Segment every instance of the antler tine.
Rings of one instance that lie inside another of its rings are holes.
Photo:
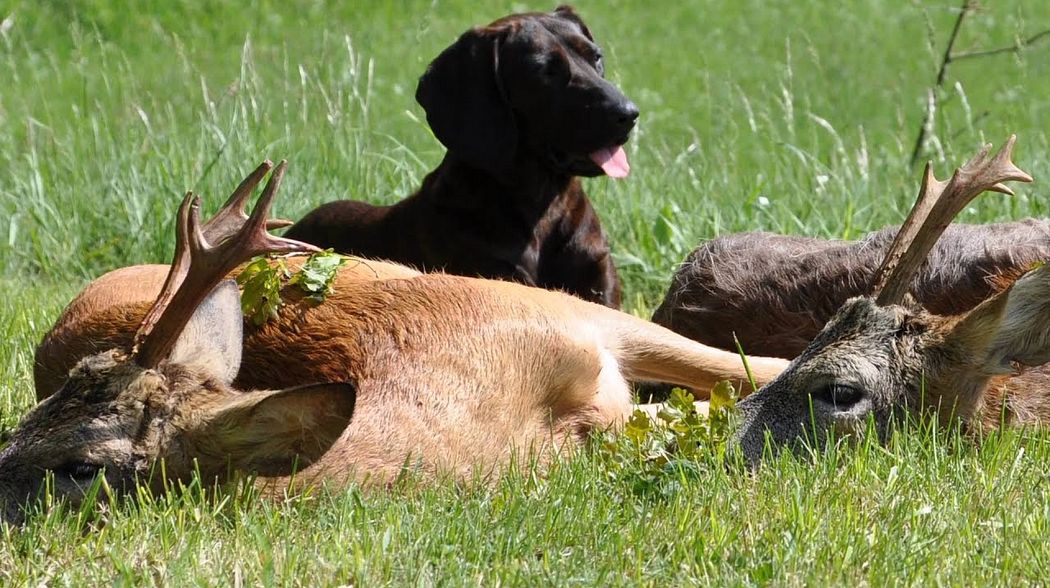
[[[244,231],[237,235],[245,237],[245,249],[254,250],[253,256],[268,253],[298,252],[302,251],[317,252],[321,250],[315,246],[295,240],[272,236],[267,231],[271,223],[267,217],[273,200],[282,182],[287,166],[287,160],[282,160],[273,172],[266,186],[251,215],[247,220]]]
[[[154,303],[141,322],[133,339],[132,350],[133,354],[137,352],[145,338],[153,329],[165,309],[170,303],[175,293],[185,276],[190,264],[190,256],[188,235],[186,231],[189,221],[191,207],[199,207],[199,197],[192,192],[187,192],[179,208],[176,219],[176,244],[171,267],[167,275],[161,291]]]
[[[244,212],[246,203],[257,185],[273,167],[272,161],[265,160],[241,182],[221,208],[204,226],[203,231],[205,239],[210,243],[219,243],[235,233],[248,219],[248,215]],[[266,227],[271,230],[292,225],[291,221],[280,219],[269,219]]]
[[[952,219],[977,196],[987,190],[1013,195],[1013,191],[1002,182],[1011,181],[1031,182],[1033,177],[1014,165],[1011,158],[1017,135],[1011,135],[999,151],[989,159],[990,145],[986,145],[947,181],[938,181],[932,173],[931,164],[927,163],[919,196],[907,219],[900,229],[873,280],[873,294],[880,305],[896,304],[902,301],[910,285],[912,278]]]
[[[208,228],[200,226],[200,198],[188,194],[178,212],[176,256],[161,294],[143,322],[137,334],[132,352],[140,366],[151,368],[159,364],[168,354],[198,305],[226,275],[240,264],[257,255],[278,252],[318,252],[318,248],[302,242],[270,235],[267,231],[267,215],[270,205],[280,185],[287,163],[283,160],[274,170],[257,205],[247,220],[232,230],[226,225],[224,238],[213,243],[207,236]],[[241,184],[249,192],[257,182],[258,169]],[[231,202],[242,197],[237,190]],[[235,207],[239,211],[243,201]]]
[[[1015,194],[1012,189],[1000,182],[1011,181],[1019,181],[1027,183],[1032,183],[1034,179],[1031,175],[1017,167],[1012,161],[1012,151],[1016,141],[1016,135],[1012,134],[993,160],[993,165],[1000,170],[1003,175],[1002,179],[998,182],[992,185],[989,190],[1011,195]]]
[[[189,236],[181,234],[182,229],[188,227],[190,206],[199,207],[199,197],[195,197],[192,192],[187,192],[178,211],[176,248],[173,258],[172,269],[167,276],[160,294],[148,313],[140,324],[133,341],[133,349],[138,349],[147,334],[152,330],[163,311],[167,307],[183,278],[190,263]],[[265,160],[240,183],[221,208],[202,228],[203,238],[209,243],[218,243],[227,239],[243,227],[249,218],[244,211],[246,203],[255,188],[273,167],[272,161]],[[280,219],[267,220],[267,229],[287,227],[292,222]]]

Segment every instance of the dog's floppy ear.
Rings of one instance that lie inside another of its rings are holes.
[[[579,26],[582,32],[589,40],[594,41],[594,38],[586,25],[575,10],[573,6],[569,5],[559,5],[554,11],[555,15],[573,22]]]
[[[496,174],[510,166],[514,158],[518,135],[513,113],[505,95],[499,77],[499,63],[500,45],[506,31],[499,29],[477,28],[466,32],[451,46],[444,50],[430,65],[419,81],[415,99],[425,109],[427,120],[435,135],[448,150],[469,163]]]

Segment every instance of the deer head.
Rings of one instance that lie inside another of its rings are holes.
[[[965,314],[952,317],[935,316],[924,311],[906,295],[908,284],[951,219],[980,193],[989,190],[1012,194],[1002,181],[1032,181],[1031,176],[1014,166],[1010,159],[1015,137],[1011,137],[997,154],[989,157],[990,145],[985,147],[946,182],[937,181],[927,163],[918,199],[875,276],[872,296],[853,298],[846,303],[802,353],[777,378],[738,405],[743,422],[735,438],[749,462],[755,464],[761,459],[767,436],[774,446],[793,446],[805,440],[821,445],[830,433],[847,434],[864,430],[870,418],[882,439],[888,433],[893,415],[903,411],[928,412],[945,421],[957,418],[965,421],[972,416],[991,377],[1011,372],[1011,361],[1034,365],[1047,360],[1050,318],[1040,316],[1050,279],[1050,270],[1035,270]]]
[[[166,479],[184,479],[197,471],[203,476],[222,476],[232,468],[268,476],[283,475],[318,458],[344,430],[354,409],[354,388],[347,384],[328,384],[277,391],[237,392],[229,387],[240,364],[242,328],[239,291],[225,275],[249,257],[271,252],[315,251],[310,245],[268,235],[266,227],[283,225],[283,221],[267,221],[267,211],[284,175],[284,161],[274,170],[250,218],[243,213],[246,200],[273,165],[266,161],[239,186],[222,210],[202,228],[199,221],[199,198],[188,192],[178,212],[176,253],[165,287],[141,325],[131,350],[112,350],[81,359],[59,391],[35,407],[18,426],[0,455],[0,514],[9,524],[22,521],[25,505],[39,493],[48,472],[53,474],[53,492],[76,506],[99,474],[117,493],[143,481],[158,489],[166,485],[151,470],[163,459]]]

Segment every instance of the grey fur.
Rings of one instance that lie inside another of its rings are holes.
[[[1041,266],[969,311],[950,317],[932,315],[910,300],[903,306],[879,306],[869,297],[849,299],[810,344],[778,377],[738,405],[743,422],[734,439],[752,464],[760,462],[767,436],[773,447],[792,447],[807,439],[821,446],[830,432],[855,433],[871,419],[883,440],[889,430],[893,413],[908,412],[923,415],[929,413],[945,423],[956,421],[976,430],[1007,424],[1045,425],[1050,419],[1046,366],[1016,371],[1019,363],[1037,367],[1050,359],[1050,295],[1050,266]]]
[[[170,361],[174,363],[196,363],[210,373],[215,375],[227,385],[231,385],[238,372],[241,361],[243,333],[243,321],[240,306],[240,293],[234,280],[222,280],[197,308],[176,342],[170,355]]]
[[[110,350],[84,358],[73,368],[62,388],[36,406],[23,419],[0,454],[0,521],[15,524],[23,521],[23,509],[42,489],[46,471],[53,472],[53,494],[76,508],[99,471],[118,495],[143,482],[156,491],[162,488],[161,475],[151,469],[163,459],[167,480],[186,480],[196,471],[206,478],[222,479],[230,468],[283,476],[323,453],[340,434],[353,414],[355,391],[350,384],[321,384],[276,391],[238,392],[229,387],[240,360],[242,315],[236,286],[227,281],[216,288],[198,308],[180,336],[171,356],[154,369],[143,368],[121,350]],[[296,402],[307,396],[335,401]],[[245,426],[254,419],[262,422],[260,427]]]
[[[748,354],[792,358],[799,354],[848,298],[867,294],[872,276],[884,256],[897,229],[889,226],[858,241],[839,241],[756,232],[723,236],[700,246],[689,255],[675,275],[665,299],[654,314],[653,321],[696,341],[725,349],[734,349],[734,331]],[[1032,219],[1014,222],[982,225],[953,224],[948,227],[913,282],[912,295],[931,313],[943,315],[957,314],[971,309],[998,289],[995,277],[1020,273],[1034,263],[1050,258],[1050,221]]]

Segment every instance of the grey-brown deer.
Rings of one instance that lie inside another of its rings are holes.
[[[494,475],[512,458],[534,454],[539,462],[578,443],[592,430],[616,426],[633,410],[628,379],[657,379],[705,390],[718,379],[742,379],[745,371],[735,354],[710,349],[635,317],[567,295],[511,283],[416,272],[380,263],[362,262],[338,274],[333,295],[320,305],[291,296],[276,320],[251,333],[243,343],[238,290],[224,277],[248,257],[270,251],[309,251],[308,245],[268,235],[266,213],[285,168],[277,167],[250,218],[240,211],[269,168],[266,163],[244,181],[217,216],[202,227],[196,198],[188,194],[178,213],[178,247],[167,278],[148,267],[113,273],[93,284],[64,313],[36,356],[53,369],[96,341],[124,343],[80,359],[61,386],[25,417],[0,455],[0,504],[5,521],[20,521],[26,503],[39,492],[47,471],[54,472],[54,492],[75,503],[83,499],[83,489],[100,472],[116,491],[142,482],[165,488],[151,472],[162,460],[167,478],[184,479],[196,470],[208,478],[220,478],[232,470],[258,473],[265,488],[286,488],[294,468],[298,485],[319,481],[386,485],[408,466],[427,478],[446,476],[457,479]],[[752,358],[759,380],[770,380],[787,362]],[[156,296],[151,309],[142,308],[133,289]],[[261,384],[237,388],[233,380]]]
[[[831,240],[805,236],[752,232],[720,236],[696,248],[679,267],[664,299],[653,315],[653,321],[693,340],[722,349],[735,349],[737,340],[748,353],[791,359],[799,355],[846,300],[867,293],[874,275],[897,233],[897,227],[887,227],[855,241]],[[914,276],[910,290],[916,301],[933,314],[952,315],[966,312],[1004,287],[1038,261],[1050,259],[1050,220],[1028,219],[1019,221],[985,224],[951,224]]]
[[[871,296],[850,299],[790,366],[769,384],[739,404],[743,423],[735,438],[749,462],[759,463],[768,439],[773,447],[798,445],[805,439],[818,445],[825,442],[830,432],[851,433],[864,429],[871,418],[880,437],[888,434],[894,415],[907,411],[931,415],[945,422],[957,419],[970,428],[994,427],[1001,423],[1040,423],[1050,420],[1050,379],[1045,371],[1029,370],[1016,373],[1018,366],[1039,366],[1050,357],[1050,270],[1036,268],[967,312],[953,316],[937,316],[926,311],[906,294],[914,275],[952,218],[976,196],[986,190],[1011,193],[1002,181],[1031,181],[1031,177],[1010,162],[1015,138],[1011,137],[997,155],[989,156],[989,145],[945,182],[935,180],[928,164],[918,199],[876,273]]]

